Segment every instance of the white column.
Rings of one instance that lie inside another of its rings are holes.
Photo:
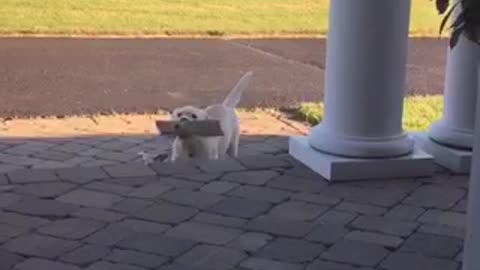
[[[402,132],[402,118],[404,91],[406,83],[406,68],[411,0],[331,0],[327,49],[324,122],[312,129],[309,141],[312,147],[327,153],[352,157],[391,157],[409,154],[413,148],[413,141]]]
[[[479,55],[479,47],[467,39],[462,35],[456,47],[448,52],[446,77],[444,95],[444,107],[443,118],[431,126],[428,134],[431,139],[440,144],[454,148],[462,148],[468,150],[472,150],[473,140],[473,134],[475,119],[475,111],[477,91],[477,63]]]
[[[478,80],[477,82],[477,62],[480,58],[480,47],[476,45],[462,35],[454,49],[448,50],[444,97],[444,110],[442,119],[432,125],[427,133],[417,135],[416,138],[418,143],[425,151],[434,156],[436,162],[456,173],[469,173],[471,168],[471,164],[476,101]],[[455,13],[458,14],[459,10],[458,8]]]
[[[414,141],[402,131],[403,98],[406,84],[406,68],[411,0],[331,0],[326,64],[325,107],[324,121],[312,129],[309,137],[293,137],[290,141],[288,153],[330,181],[372,179],[377,178],[427,176],[433,173],[432,157],[414,147]]]
[[[480,269],[480,258],[479,254],[480,246],[480,170],[480,95],[476,102],[476,116],[474,132],[474,141],[473,150],[472,169],[470,179],[467,213],[467,231],[465,239],[463,261],[463,270],[476,270]],[[477,74],[478,83],[477,90],[480,91],[480,64],[479,64]]]

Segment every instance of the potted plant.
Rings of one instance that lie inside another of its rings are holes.
[[[450,46],[451,48],[455,47],[459,38],[463,33],[468,39],[480,45],[480,0],[458,0],[453,4],[451,4],[451,0],[435,0],[437,9],[440,15],[444,15],[444,18],[440,26],[440,34],[444,30],[447,23],[451,18],[455,11],[458,11],[455,16],[451,25]]]

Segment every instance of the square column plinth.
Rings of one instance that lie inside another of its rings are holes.
[[[435,162],[444,167],[456,173],[461,174],[469,174],[470,172],[472,155],[472,151],[465,150],[453,148],[440,144],[434,141],[425,133],[416,133],[413,137],[417,145],[423,150],[434,157]]]
[[[311,147],[306,136],[299,136],[297,137],[291,137],[289,143],[289,154],[296,159],[329,181],[371,180],[376,179],[401,178],[412,177],[428,177],[433,175],[434,171],[434,161],[432,156],[422,151],[419,147],[415,147],[413,152],[409,155],[395,158],[370,158],[366,159],[358,158],[353,158],[337,156],[321,152]]]

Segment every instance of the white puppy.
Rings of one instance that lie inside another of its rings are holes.
[[[172,120],[177,121],[194,121],[211,119],[219,121],[221,128],[223,132],[223,136],[217,137],[205,137],[193,136],[182,138],[176,137],[173,143],[170,160],[175,161],[181,159],[188,159],[190,158],[216,160],[223,157],[227,154],[234,157],[238,156],[238,148],[240,133],[240,126],[238,117],[235,111],[236,106],[239,104],[242,94],[248,85],[253,73],[248,71],[239,81],[227,96],[222,104],[211,105],[204,109],[197,108],[192,106],[187,106],[175,109],[172,114]]]

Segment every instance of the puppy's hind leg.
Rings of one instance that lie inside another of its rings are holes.
[[[240,133],[238,129],[235,129],[233,132],[231,141],[229,146],[227,150],[228,155],[235,158],[238,157],[239,142],[240,138]]]
[[[208,159],[211,160],[218,160],[219,158],[218,147],[215,146],[208,149]]]

